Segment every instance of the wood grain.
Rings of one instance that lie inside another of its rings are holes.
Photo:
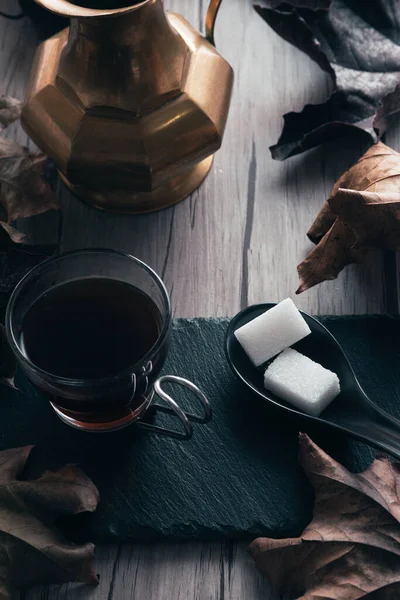
[[[147,216],[128,216],[107,214],[90,208],[73,197],[64,186],[60,186],[60,200],[63,206],[62,249],[101,246],[125,250],[145,260],[159,272],[168,286],[176,316],[232,315],[241,307],[253,302],[278,300],[293,295],[297,285],[296,267],[310,247],[305,234],[339,174],[353,164],[364,150],[355,143],[340,141],[279,164],[271,159],[268,149],[278,138],[284,112],[301,108],[305,102],[321,102],[330,91],[329,79],[311,61],[272,32],[245,0],[227,0],[222,7],[216,30],[217,47],[235,69],[235,88],[230,116],[222,149],[217,154],[212,172],[202,187],[184,202],[170,209]],[[49,599],[156,600],[273,600],[266,581],[255,571],[243,544],[227,543],[160,544],[152,545],[124,544],[99,548],[96,563],[101,579],[97,589],[74,585],[41,587],[19,594],[26,600]],[[310,312],[335,314],[384,312],[397,304],[396,267],[393,257],[376,254],[363,266],[348,267],[336,281],[323,284],[296,298],[297,305]],[[23,97],[35,44],[35,32],[27,20],[9,21],[0,18],[0,92]],[[164,3],[171,10],[182,13],[196,27],[203,28],[206,0],[169,0]],[[54,235],[54,225],[30,222],[30,231],[38,243]],[[22,143],[30,143],[18,124],[6,131]],[[15,0],[0,0],[1,11],[15,11]],[[399,148],[399,136],[396,131],[389,140]]]

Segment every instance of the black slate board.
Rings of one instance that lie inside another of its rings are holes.
[[[224,356],[223,343],[227,320],[209,319],[175,320],[172,345],[165,372],[186,376],[201,386],[213,404],[214,420],[206,426],[195,425],[194,438],[188,442],[180,442],[139,431],[132,427],[118,433],[98,435],[77,432],[61,423],[47,404],[20,375],[18,382],[23,390],[20,394],[0,387],[0,448],[6,448],[29,444],[37,444],[29,466],[29,476],[34,477],[44,469],[51,469],[69,462],[76,463],[90,475],[100,489],[101,501],[96,514],[77,517],[63,524],[70,536],[92,540],[127,539],[151,540],[165,538],[183,539],[188,538],[215,539],[229,537],[250,539],[261,534],[276,537],[298,535],[309,519],[312,508],[312,492],[297,461],[297,428],[283,417],[271,413],[266,405],[243,389],[231,373]],[[361,382],[377,403],[400,418],[400,319],[379,315],[375,317],[325,317],[321,318],[347,351]],[[314,435],[315,441],[354,471],[366,468],[375,452],[365,445],[336,435],[330,439],[324,432],[322,440]]]

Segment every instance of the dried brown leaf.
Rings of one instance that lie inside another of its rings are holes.
[[[333,188],[330,196],[315,220],[307,235],[313,241],[318,243],[308,256],[298,267],[300,281],[298,294],[325,280],[335,279],[340,272],[346,265],[363,259],[368,248],[400,249],[400,154],[384,144],[380,142],[370,148],[355,165],[340,177]]]
[[[26,234],[24,234],[18,231],[18,230],[4,222],[0,221],[0,225],[7,234],[12,242],[19,244],[25,241],[27,237]],[[0,240],[0,247],[1,245],[1,238]]]
[[[300,537],[283,540],[260,538],[254,541],[249,549],[259,569],[266,573],[277,590],[289,592],[292,598],[307,600],[355,600],[362,598],[376,600],[387,600],[400,597],[400,498],[399,494],[400,464],[391,462],[385,458],[379,458],[363,473],[353,474],[326,454],[305,435],[300,434],[300,461],[315,490],[315,503],[313,519]]]
[[[315,219],[312,225],[307,233],[308,238],[314,243],[316,244],[321,241],[324,236],[330,229],[336,220],[336,215],[332,211],[327,200]]]
[[[400,187],[398,192],[393,193],[360,192],[353,190],[347,190],[339,189],[335,197],[330,200],[330,205],[337,215],[339,220],[348,224],[356,234],[354,249],[368,246],[395,251],[400,250]]]
[[[12,140],[0,138],[0,225],[8,232],[13,242],[20,243],[26,237],[10,226],[15,220],[40,214],[51,209],[59,209],[58,203],[45,176],[47,158],[42,154],[32,153],[26,148],[21,146]]]
[[[310,253],[305,260],[300,263],[297,268],[300,282],[296,293],[299,294],[320,283],[327,280],[334,280],[346,265],[356,262],[360,262],[363,258],[365,253],[365,249],[354,249],[353,247],[356,241],[356,236],[353,229],[337,218],[334,223],[315,248]]]
[[[94,511],[98,503],[98,491],[90,479],[81,471],[74,466],[66,466],[54,472],[46,472],[38,480],[20,480],[32,447],[0,451],[0,598],[11,598],[12,587],[22,587],[36,583],[58,583],[72,581],[77,581],[95,584],[99,582],[93,568],[93,556],[94,548],[92,544],[76,545],[64,538],[57,529],[55,522],[60,516],[77,514],[86,511]]]
[[[283,160],[323,143],[348,135],[358,135],[374,144],[400,114],[400,46],[399,41],[400,15],[398,0],[334,0],[330,1],[306,0],[262,0],[254,0],[255,9],[276,33],[304,52],[322,68],[331,77],[333,88],[331,95],[322,103],[305,105],[301,112],[290,112],[283,115],[284,125],[278,142],[270,148],[273,158]]]
[[[340,188],[358,190],[395,192],[400,190],[400,178],[396,180],[400,173],[400,155],[394,150],[381,142],[379,142],[373,146],[360,158],[358,162],[341,176],[334,185],[328,199],[314,221],[307,235],[312,242],[318,243],[331,227],[337,216],[330,206],[331,199],[335,197]],[[383,172],[384,177],[380,176]]]
[[[0,129],[5,128],[10,124],[20,118],[22,107],[22,102],[14,98],[2,95],[0,95]]]

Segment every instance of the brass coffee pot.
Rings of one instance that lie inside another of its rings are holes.
[[[211,0],[206,19],[206,38],[202,37],[181,15],[165,13],[162,0],[143,0],[128,6],[129,0],[35,0],[39,4],[55,13],[71,18],[70,26],[42,43],[37,50],[26,100],[22,115],[22,123],[29,136],[55,163],[64,182],[80,198],[100,208],[129,212],[148,212],[174,204],[189,195],[205,178],[211,167],[214,153],[221,145],[229,108],[233,81],[233,70],[214,48],[213,32],[216,16],[222,0]],[[100,8],[112,4],[119,8]]]

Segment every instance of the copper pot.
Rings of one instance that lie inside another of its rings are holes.
[[[70,27],[49,38],[38,47],[22,117],[23,126],[31,138],[55,163],[64,181],[77,196],[100,208],[129,212],[146,212],[166,207],[183,199],[201,183],[210,170],[214,152],[220,147],[228,114],[233,80],[232,69],[213,47],[213,28],[221,0],[211,0],[206,22],[207,38],[202,37],[181,15],[164,13],[163,0],[145,0],[130,6],[109,9],[89,8],[63,0],[35,0],[41,5],[56,13],[70,18]]]

